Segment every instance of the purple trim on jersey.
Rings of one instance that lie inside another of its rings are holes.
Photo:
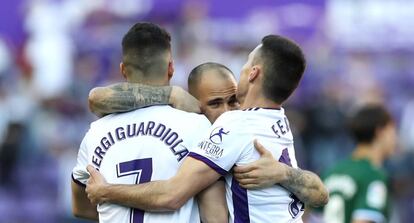
[[[87,186],[78,180],[74,178],[73,174],[71,175],[73,182],[74,182],[80,186],[85,187]]]
[[[247,108],[242,110],[245,111],[257,111],[261,109],[277,110],[281,110],[281,108],[277,108],[263,107],[254,107],[252,108]]]
[[[190,152],[188,156],[189,156],[193,158],[203,162],[211,168],[215,170],[218,173],[223,176],[228,174],[228,172],[210,160],[209,159],[202,156],[196,153]]]
[[[259,107],[259,109],[263,109],[274,110],[281,110],[280,106],[279,108],[262,107]]]
[[[248,203],[247,190],[241,187],[234,177],[232,179],[232,183],[231,187],[233,203],[234,213],[234,223],[239,223],[250,222],[249,210]]]

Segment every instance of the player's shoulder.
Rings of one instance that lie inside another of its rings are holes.
[[[173,118],[177,119],[176,120],[181,122],[192,123],[195,125],[200,125],[208,127],[212,125],[211,124],[209,120],[207,119],[205,115],[189,112],[184,111],[171,107],[169,107],[170,112],[171,116],[168,117]]]
[[[111,119],[116,115],[118,114],[109,114],[96,120],[90,123],[90,130],[102,127],[102,125],[104,125],[107,121]]]
[[[232,111],[228,111],[219,116],[219,117],[214,123],[214,125],[230,125],[230,126],[242,124],[245,119],[245,112],[241,110],[236,110]]]

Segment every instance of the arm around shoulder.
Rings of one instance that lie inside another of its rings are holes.
[[[320,178],[315,173],[297,168],[291,167],[274,159],[271,153],[258,142],[255,139],[254,144],[256,149],[261,155],[260,159],[254,162],[244,166],[238,166],[234,168],[234,174],[236,178],[243,187],[248,189],[252,189],[268,187],[276,184],[280,184],[291,192],[307,205],[318,207],[327,204],[329,196],[329,192],[325,187]]]
[[[169,104],[170,97],[172,86],[152,86],[136,83],[118,83],[104,87],[97,87],[92,89],[89,94],[89,106],[91,111],[99,117],[101,117],[108,114],[120,112],[125,112],[151,105]]]
[[[92,166],[88,166],[88,170],[91,176],[86,189],[89,199],[92,199],[94,203],[108,202],[141,209],[155,211],[169,211],[176,210],[183,206],[187,201],[209,185],[216,181],[221,176],[208,166],[200,161],[188,157],[183,162],[177,174],[169,180],[163,181],[155,181],[147,183],[134,185],[115,185],[106,183],[103,178]]]
[[[319,207],[323,206],[327,204],[329,200],[329,192],[318,175],[310,171],[289,167],[287,165],[287,172],[286,176],[287,176],[286,180],[282,181],[281,185],[285,187],[299,198],[304,203],[313,207]]]

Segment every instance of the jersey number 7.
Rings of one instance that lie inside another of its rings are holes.
[[[137,174],[135,184],[138,184],[148,182],[151,180],[153,170],[152,167],[152,158],[147,158],[143,159],[137,159],[125,162],[120,163],[116,165],[116,169],[118,178],[130,175]],[[144,217],[144,211],[140,209],[131,208],[130,221],[130,223],[143,223]]]

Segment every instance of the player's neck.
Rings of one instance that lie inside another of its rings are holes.
[[[272,108],[279,108],[282,106],[279,104],[274,102],[260,94],[260,95],[247,94],[241,106],[241,109],[253,108],[253,107]]]
[[[128,81],[128,83],[137,83],[146,85],[155,86],[169,86],[169,81],[167,80],[148,80],[138,79],[130,78],[126,81]]]
[[[375,144],[358,144],[355,150],[352,155],[353,158],[358,159],[368,159],[374,166],[378,167],[382,167],[383,161],[384,159],[380,150],[373,145]]]

